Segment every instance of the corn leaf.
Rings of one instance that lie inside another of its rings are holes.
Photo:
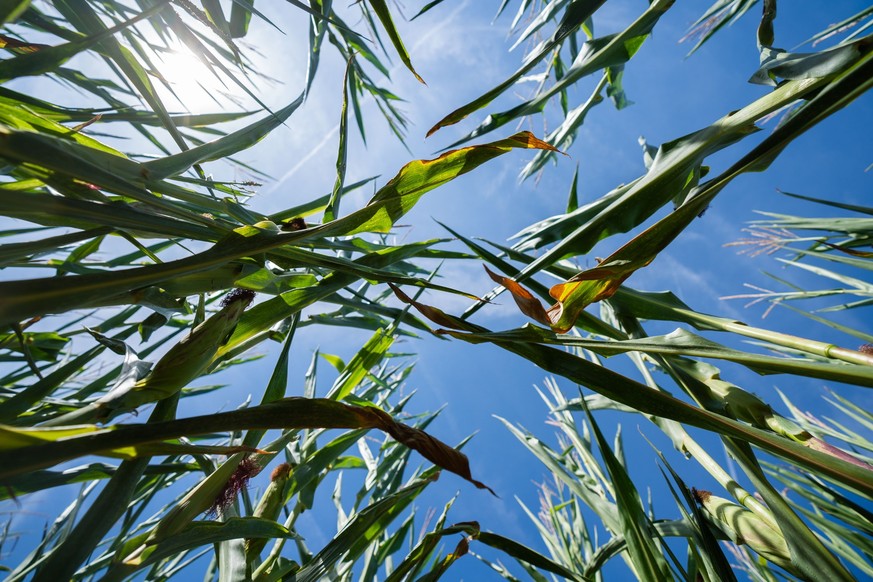
[[[327,399],[286,398],[272,403],[237,411],[144,425],[113,425],[103,429],[96,426],[61,428],[16,429],[6,426],[0,427],[0,459],[4,468],[0,470],[0,479],[86,455],[110,452],[136,455],[139,447],[184,435],[248,429],[292,428],[376,428],[385,432],[401,443],[415,450],[439,466],[461,476],[480,488],[488,488],[483,484],[472,479],[467,458],[463,454],[421,431],[393,420],[388,414],[374,406],[353,406]]]

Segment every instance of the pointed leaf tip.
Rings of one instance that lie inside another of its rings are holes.
[[[415,70],[413,66],[409,55],[394,24],[385,0],[368,0],[371,6],[382,24],[390,39],[401,60],[406,67],[415,77],[420,82],[425,85],[427,84]]]
[[[551,144],[538,138],[532,133],[528,131],[522,131],[508,138],[523,145],[521,147],[532,149],[539,149],[559,153],[565,156],[570,157],[567,153],[560,150]]]
[[[535,297],[525,288],[517,282],[510,278],[499,275],[490,270],[487,265],[483,265],[487,273],[492,280],[505,288],[509,291],[519,308],[524,314],[538,322],[548,326],[552,325],[548,315],[541,302]]]

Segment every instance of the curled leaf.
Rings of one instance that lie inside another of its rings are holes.
[[[442,442],[421,430],[393,420],[388,414],[378,408],[368,407],[363,409],[375,415],[379,420],[379,429],[387,433],[400,443],[416,451],[435,464],[462,477],[481,489],[486,489],[493,495],[498,496],[491,488],[479,481],[472,478],[468,458],[464,454]]]
[[[519,308],[524,314],[538,322],[551,327],[551,321],[548,313],[543,307],[542,303],[525,288],[511,278],[502,276],[495,273],[486,266],[484,266],[487,273],[492,280],[506,288],[511,294]]]

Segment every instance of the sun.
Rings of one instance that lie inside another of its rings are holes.
[[[237,104],[231,96],[233,92],[233,81],[216,66],[210,67],[185,48],[168,50],[159,56],[159,60],[154,63],[157,79],[155,84],[161,97],[168,109],[180,108],[190,113],[202,113],[224,109]],[[231,64],[224,65],[238,78],[243,75]]]

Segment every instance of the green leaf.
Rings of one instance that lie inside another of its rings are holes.
[[[230,33],[233,38],[238,38],[246,36],[251,18],[254,2],[254,0],[234,0],[233,4],[231,8]]]
[[[695,186],[702,158],[728,145],[755,130],[752,122],[766,111],[773,111],[779,103],[789,102],[806,93],[818,83],[826,84],[819,79],[787,82],[765,97],[705,129],[661,147],[648,173],[603,212],[579,227],[574,233],[524,268],[517,280],[563,257],[570,247],[584,242],[577,252],[585,252],[605,234],[605,224],[614,220],[625,222],[631,216],[618,213],[632,199],[639,202],[631,215],[642,212],[642,218],[655,210],[654,205],[643,211],[644,206],[664,203],[654,199],[658,196],[685,196],[688,200],[676,210],[624,245],[594,268],[581,272],[566,282],[552,287],[549,294],[558,301],[548,310],[539,307],[537,320],[548,323],[558,332],[568,331],[587,305],[611,296],[632,273],[648,264],[681,233],[735,177],[745,172],[762,170],[795,138],[830,114],[844,107],[873,84],[868,74],[873,68],[873,53],[869,53],[843,74],[827,84],[825,89],[789,120],[722,174],[700,186]],[[641,200],[638,195],[650,190],[654,195]],[[632,228],[630,224],[618,227],[622,231]]]
[[[35,382],[25,387],[10,397],[0,402],[0,422],[7,423],[13,423],[18,416],[23,414],[34,405],[50,395],[72,376],[88,363],[92,361],[106,349],[104,345],[97,345],[60,366],[43,378],[37,378]],[[123,339],[133,334],[135,330],[131,328],[127,332],[118,335],[113,339]]]
[[[865,19],[873,15],[873,6],[870,6],[851,16],[841,21],[832,24],[823,30],[817,33],[803,43],[802,44],[812,43],[813,46],[822,41],[828,38],[851,28]],[[855,36],[871,26],[871,22],[869,21],[852,33],[848,38]]]
[[[51,420],[44,426],[54,426],[96,421],[105,422],[121,413],[132,411],[144,404],[173,397],[192,381],[204,373],[213,360],[219,348],[235,326],[247,306],[253,301],[255,294],[249,291],[234,290],[224,300],[220,309],[191,330],[189,334],[169,349],[142,379],[132,377],[112,388],[107,394],[95,401],[69,413]]]
[[[587,416],[615,492],[617,513],[619,518],[620,532],[624,536],[634,573],[639,579],[651,581],[672,580],[673,576],[656,542],[653,525],[645,512],[638,492],[625,468],[615,455],[604,438],[598,425],[588,411]]]
[[[841,45],[815,53],[793,53],[782,50],[766,47],[762,48],[761,57],[761,66],[751,78],[749,82],[774,86],[781,80],[794,80],[827,77],[838,74],[854,63],[869,50],[873,37],[869,35],[851,43]]]
[[[353,54],[348,61],[344,78],[342,91],[343,95],[339,128],[339,140],[336,164],[336,178],[333,190],[324,211],[323,222],[329,222],[335,220],[338,216],[340,200],[342,195],[346,171],[348,152],[348,110],[349,80],[353,74],[352,65],[354,58]]]
[[[52,279],[0,282],[0,296],[12,298],[0,304],[0,325],[22,320],[35,315],[65,311],[95,303],[117,294],[225,265],[240,258],[255,255],[290,244],[300,244],[306,239],[318,236],[345,236],[362,232],[388,232],[394,223],[414,206],[425,193],[515,148],[551,149],[551,147],[527,132],[521,132],[503,140],[447,152],[435,160],[411,161],[361,209],[326,224],[290,233],[280,233],[273,223],[238,229],[210,249],[183,259],[126,270]],[[20,151],[17,140],[28,138],[23,131],[0,135],[0,154],[10,151]],[[126,182],[121,187],[132,194],[147,196],[152,203],[157,203],[157,197],[151,196],[143,189],[130,190]],[[105,170],[94,168],[105,181],[117,182],[117,177]],[[134,164],[123,158],[116,158],[126,163]],[[70,160],[70,164],[83,162]]]
[[[107,36],[100,45],[101,54],[118,68],[124,76],[159,117],[164,127],[180,149],[187,149],[186,141],[177,129],[157,93],[146,70],[129,49],[121,44],[114,36]],[[91,36],[105,36],[107,28],[91,5],[77,2],[72,5],[66,0],[55,2],[55,8],[72,24],[79,30]],[[155,5],[154,10],[164,10],[167,5],[166,1]]]
[[[327,397],[338,401],[342,400],[352,392],[370,371],[374,367],[385,358],[387,351],[393,344],[396,337],[392,332],[379,328],[365,344],[345,366],[329,392]]]
[[[260,403],[263,404],[278,400],[285,396],[288,385],[288,375],[289,355],[291,346],[300,316],[295,316],[292,320],[291,328],[288,333],[272,374],[263,395]],[[257,446],[264,435],[266,431],[250,430],[243,439],[243,444],[247,446]]]
[[[604,4],[605,0],[575,0],[567,8],[556,30],[548,41],[538,46],[536,53],[526,59],[522,67],[501,83],[473,101],[457,109],[442,119],[427,132],[428,137],[443,127],[455,124],[462,120],[472,113],[486,106],[498,96],[515,84],[521,77],[533,68],[543,59],[561,45],[565,39],[573,33],[581,26]],[[474,136],[472,134],[457,143],[465,141]]]
[[[703,565],[703,569],[708,572],[711,578],[726,582],[738,582],[731,565],[709,526],[705,522],[703,513],[693,496],[693,491],[688,488],[666,459],[661,451],[657,450],[658,456],[669,471],[681,493],[681,499],[668,479],[667,483],[683,517],[681,524],[689,530],[687,535],[695,545],[695,551]],[[690,508],[690,514],[683,504],[682,499]],[[661,468],[662,473],[667,481],[667,476]]]
[[[433,8],[439,4],[443,2],[443,0],[432,0],[418,11],[410,20],[410,21],[414,20],[420,16],[424,13]]]
[[[591,40],[585,43],[572,64],[561,79],[529,100],[504,112],[491,114],[473,131],[453,145],[457,145],[475,137],[483,135],[517,119],[543,111],[546,104],[553,96],[565,90],[582,78],[604,68],[617,66],[631,60],[663,14],[669,10],[676,0],[654,0],[637,20],[622,32]],[[495,97],[514,83],[517,77],[513,77],[481,97],[449,114],[429,131],[429,135],[442,127],[456,123],[471,113],[487,105]],[[576,27],[581,26],[588,19],[572,19]],[[527,69],[522,68],[516,74],[519,78]],[[599,5],[603,2],[586,2],[586,4]],[[595,10],[600,6],[590,6]],[[579,16],[585,16],[583,11]]]
[[[26,355],[36,361],[56,361],[60,353],[71,339],[55,332],[26,332],[19,338],[15,333],[0,333],[0,349],[4,352],[17,352]],[[20,361],[24,358],[15,356],[9,353],[0,353],[0,361]]]
[[[203,0],[202,3],[205,15],[208,17],[209,22],[213,23],[222,34],[229,34],[229,28],[227,20],[225,19],[224,12],[220,4],[219,0]]]
[[[53,72],[72,57],[111,37],[118,32],[132,26],[138,22],[151,16],[164,8],[170,0],[161,0],[153,6],[130,19],[111,28],[106,28],[98,33],[56,46],[42,48],[38,50],[0,61],[0,80],[6,81],[24,76],[35,76]],[[16,6],[11,6],[5,15],[13,17],[21,13],[28,3],[20,3]],[[0,9],[0,18],[4,15]]]
[[[579,206],[578,201],[578,188],[579,166],[577,165],[569,192],[566,212],[569,214],[576,210]]]
[[[410,57],[404,46],[399,34],[394,24],[385,0],[367,0],[373,9],[385,29],[401,60],[407,68],[415,77],[420,82],[425,85],[424,81],[415,70],[412,65]]]
[[[315,582],[327,576],[333,566],[343,559],[353,560],[379,535],[384,531],[387,527],[429,484],[437,479],[439,474],[435,473],[430,476],[415,480],[405,487],[394,493],[374,502],[356,514],[334,538],[296,573],[295,580],[299,582]]]
[[[292,102],[275,113],[271,113],[262,119],[214,141],[187,150],[177,154],[141,164],[146,172],[145,176],[152,180],[162,180],[168,177],[179,175],[200,162],[221,159],[237,153],[254,145],[275,129],[283,124],[302,103],[304,98],[302,94]]]
[[[226,541],[250,538],[266,538],[271,539],[294,536],[294,534],[273,520],[250,517],[235,517],[223,522],[211,521],[201,521],[193,522],[180,532],[165,539],[155,545],[149,547],[136,557],[136,562],[129,564],[116,564],[106,575],[107,580],[119,579],[151,564],[185,551]]]
[[[527,546],[502,535],[486,531],[478,534],[476,540],[493,548],[500,550],[516,559],[561,576],[569,580],[582,580],[583,578],[560,564],[533,550]]]
[[[136,491],[139,481],[149,464],[151,458],[145,457],[122,462],[83,516],[77,523],[65,541],[53,549],[47,560],[41,563],[33,580],[47,582],[70,579],[96,548],[100,541],[128,509],[130,502]],[[150,423],[174,419],[178,397],[165,401],[156,407],[148,419]]]
[[[579,128],[583,124],[586,117],[592,108],[603,101],[601,94],[603,88],[607,86],[608,75],[604,75],[601,80],[592,92],[589,99],[567,113],[563,122],[546,137],[545,141],[553,145],[560,150],[567,150],[572,144]],[[524,179],[534,174],[543,168],[549,159],[554,158],[554,153],[547,151],[538,151],[534,157],[524,168],[520,174],[520,179]],[[567,211],[572,212],[575,208]]]
[[[868,365],[856,365],[839,362],[820,362],[801,359],[761,355],[732,349],[682,329],[678,329],[667,335],[620,341],[603,341],[583,339],[570,336],[559,336],[528,324],[522,329],[492,335],[508,340],[539,342],[583,348],[608,357],[620,353],[639,351],[644,353],[720,359],[742,364],[760,374],[793,374],[847,383],[862,386],[873,387],[873,372]]]
[[[401,300],[414,306],[426,317],[437,324],[450,328],[441,332],[470,343],[489,342],[529,360],[545,370],[565,377],[611,399],[644,413],[672,420],[749,442],[773,454],[792,461],[815,473],[825,474],[843,484],[868,494],[873,493],[870,478],[870,471],[765,431],[751,427],[716,413],[690,405],[664,392],[649,387],[575,355],[557,349],[500,338],[500,334],[490,334],[487,329],[446,314],[438,309],[414,301],[395,288],[395,293]]]
[[[387,232],[397,219],[408,211],[425,193],[466,173],[491,160],[516,148],[529,149],[541,149],[555,151],[554,147],[538,139],[529,132],[520,132],[503,140],[449,151],[432,160],[418,160],[406,164],[395,177],[379,190],[364,208],[350,215],[325,225],[325,236],[355,234],[361,232]]]
[[[17,478],[5,488],[0,488],[0,500],[16,497],[64,485],[91,482],[110,478],[119,468],[105,463],[94,462],[87,465],[82,465],[58,471],[40,470]],[[177,463],[173,464],[151,465],[144,470],[146,475],[181,473],[194,470],[198,467],[192,463]]]
[[[731,453],[755,485],[757,490],[773,513],[789,547],[792,562],[807,579],[815,579],[822,576],[829,580],[839,580],[850,581],[854,578],[799,517],[781,493],[768,482],[751,449],[746,443],[738,443]]]
[[[28,7],[30,3],[30,0],[9,0],[0,4],[0,24],[4,24],[14,22]]]
[[[692,24],[690,31],[679,41],[682,42],[699,35],[698,40],[686,56],[690,56],[717,32],[725,26],[735,22],[752,7],[757,4],[758,0],[717,0]]]

